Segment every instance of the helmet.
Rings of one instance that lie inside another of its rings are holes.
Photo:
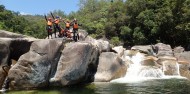
[[[56,16],[56,18],[59,18],[59,16]]]

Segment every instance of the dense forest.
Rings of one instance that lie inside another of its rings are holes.
[[[189,46],[190,42],[190,0],[80,0],[79,5],[80,9],[76,12],[72,12],[68,15],[65,14],[64,11],[58,10],[54,10],[52,14],[58,15],[64,18],[72,20],[72,19],[77,18],[80,24],[82,24],[81,28],[86,30],[92,37],[99,39],[99,38],[108,39],[112,44],[117,45],[122,45],[126,46],[148,44],[154,44],[160,42],[164,43],[169,44],[173,47],[178,46],[182,46],[190,50]],[[22,15],[18,12],[14,12],[6,9],[3,5],[0,5],[0,29],[8,30],[9,31],[29,35],[38,38],[45,38],[47,35],[45,29],[46,23],[43,15]],[[48,15],[51,17],[49,13]]]

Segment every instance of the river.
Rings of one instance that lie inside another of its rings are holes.
[[[61,88],[50,88],[38,90],[34,90],[18,91],[9,91],[5,93],[8,94],[190,94],[190,81],[186,79],[179,79],[173,78],[171,79],[154,79],[145,81],[126,83],[108,83],[110,82],[104,83],[106,82],[100,83],[102,82],[97,83],[93,83],[85,85],[80,85],[67,87]]]

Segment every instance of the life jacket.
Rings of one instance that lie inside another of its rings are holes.
[[[74,23],[73,27],[74,29],[78,29],[78,24],[76,23]]]
[[[70,27],[70,23],[68,22],[66,22],[66,27],[69,28]]]
[[[57,19],[55,19],[55,24],[58,24],[59,22],[59,20]]]
[[[48,21],[47,24],[48,26],[52,26],[52,22],[50,21]]]

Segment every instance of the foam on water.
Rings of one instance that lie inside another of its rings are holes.
[[[137,55],[130,57],[126,57],[133,62],[133,63],[129,65],[129,68],[128,68],[125,76],[121,78],[115,79],[109,82],[118,83],[136,83],[148,80],[161,79],[174,79],[172,78],[179,79],[187,79],[187,78],[180,76],[179,69],[179,64],[177,64],[177,71],[176,69],[178,75],[171,76],[167,76],[163,74],[165,73],[159,68],[158,68],[151,66],[142,66],[140,63],[143,59],[145,56],[143,54],[139,53],[135,54]],[[165,69],[164,67],[163,65],[163,69]]]

